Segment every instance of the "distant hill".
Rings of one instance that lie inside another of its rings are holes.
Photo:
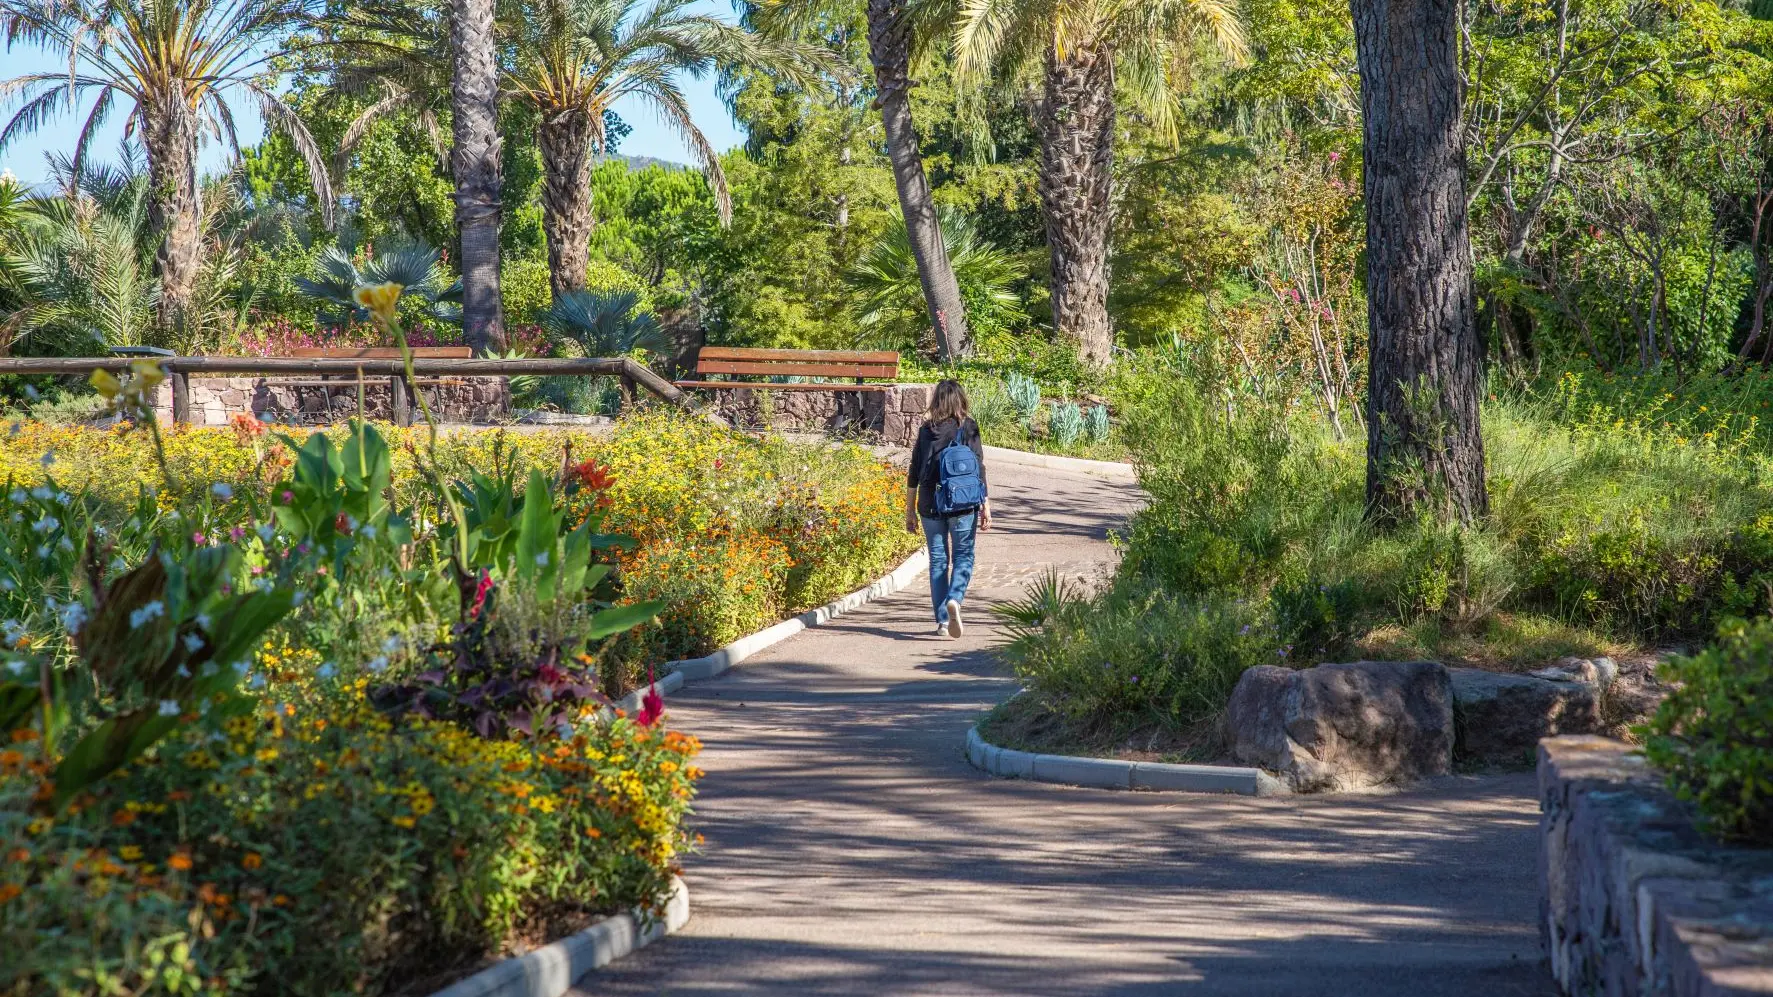
[[[630,170],[637,171],[645,169],[651,166],[657,166],[667,170],[691,169],[688,165],[679,162],[648,156],[642,156],[622,154],[618,154],[611,156],[598,157],[600,161],[620,160],[626,163]]]

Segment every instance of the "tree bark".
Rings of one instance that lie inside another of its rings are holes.
[[[500,250],[501,140],[498,129],[497,87],[492,0],[451,0],[453,128],[452,170],[455,187],[455,215],[461,247],[460,256],[463,285],[463,319],[465,343],[477,352],[504,350],[506,344],[499,281]]]
[[[551,293],[554,299],[584,288],[588,263],[588,241],[595,226],[590,187],[591,145],[596,139],[592,117],[582,107],[545,114],[538,131],[544,169],[542,197],[544,211],[543,226],[547,244]]]
[[[1055,330],[1075,341],[1086,361],[1103,365],[1111,360],[1114,341],[1108,310],[1113,134],[1116,120],[1112,53],[1100,48],[1080,47],[1067,52],[1063,60],[1053,51],[1048,53],[1042,101],[1036,115],[1041,144],[1038,181],[1051,263],[1050,290]]]
[[[1368,398],[1367,515],[1385,522],[1423,514],[1469,522],[1488,512],[1479,408],[1482,385],[1482,349],[1476,329],[1465,186],[1465,153],[1458,68],[1455,0],[1351,0],[1362,89],[1370,351]]]
[[[889,158],[904,219],[941,358],[945,360],[971,353],[972,344],[963,301],[948,254],[924,169],[909,104],[910,26],[905,17],[905,0],[867,0],[870,56],[876,75],[877,103],[881,110]]]
[[[162,286],[156,321],[163,336],[172,334],[185,322],[201,260],[201,207],[197,176],[197,119],[188,104],[176,96],[163,101],[143,105],[142,140],[147,155],[150,187],[148,217],[151,228],[162,237],[156,252],[156,269]]]

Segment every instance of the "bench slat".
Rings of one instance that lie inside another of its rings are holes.
[[[397,347],[377,347],[373,348],[296,348],[290,351],[290,356],[308,358],[365,359],[381,359],[398,358],[402,355]],[[455,347],[412,347],[413,358],[440,359],[472,359],[472,351],[468,346]]]
[[[771,349],[703,346],[698,353],[699,359],[712,360],[789,361],[890,364],[897,366],[899,355],[893,351],[863,351]]]
[[[896,365],[813,363],[756,363],[737,361],[705,360],[697,363],[696,374],[735,374],[894,378],[897,373]]]
[[[712,389],[786,391],[837,391],[876,392],[890,390],[894,385],[881,384],[801,383],[787,383],[783,384],[751,382],[717,381],[686,381],[672,382],[681,389]]]

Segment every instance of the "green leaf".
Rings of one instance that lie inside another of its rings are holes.
[[[552,507],[552,497],[546,480],[538,469],[532,469],[527,483],[517,540],[515,573],[518,577],[533,578],[538,574],[538,569],[549,565],[537,563],[544,555],[550,563],[555,555],[558,526]]]
[[[16,682],[0,683],[0,732],[9,733],[30,723],[33,711],[40,701],[40,691],[33,685]]]
[[[591,616],[589,639],[598,639],[631,629],[656,617],[668,604],[662,600],[653,600],[600,611]]]

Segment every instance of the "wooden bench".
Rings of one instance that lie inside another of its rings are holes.
[[[892,384],[865,384],[868,378],[895,380],[898,374],[899,354],[891,351],[832,351],[703,347],[699,352],[695,372],[698,376],[715,375],[807,376],[854,379],[848,383],[786,383],[743,381],[684,380],[675,382],[679,388],[805,391],[886,391]]]

